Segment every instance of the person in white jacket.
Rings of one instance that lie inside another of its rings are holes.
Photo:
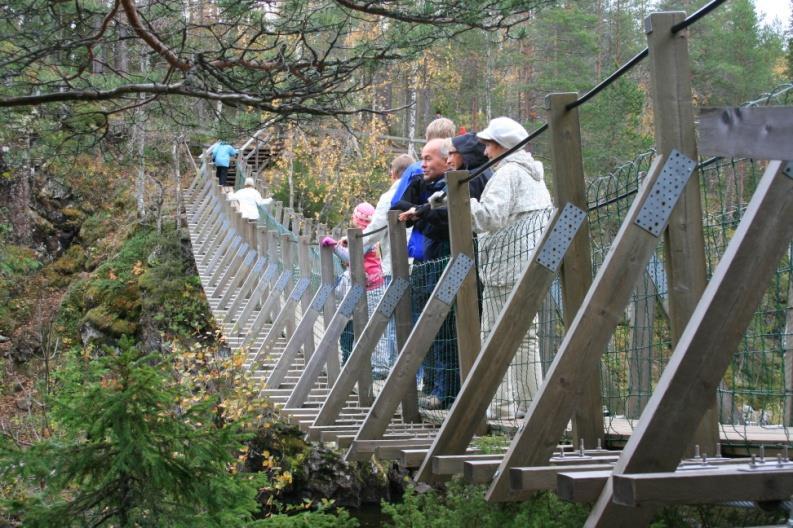
[[[391,206],[391,202],[404,171],[415,161],[413,157],[404,153],[394,158],[391,164],[389,174],[393,184],[379,198],[370,225],[363,231],[363,235],[377,231],[366,238],[367,244],[380,243],[381,267],[386,286],[390,283],[392,276],[391,256],[389,234],[387,229],[381,229],[388,224],[387,216]],[[386,357],[376,354],[372,358],[373,373],[376,379],[384,379],[395,362],[397,356],[394,318],[389,321],[385,334],[386,344],[385,342]],[[409,240],[411,230],[409,229],[407,235]],[[378,350],[382,349],[378,345]]]
[[[479,272],[483,287],[483,301],[481,334],[484,340],[493,327],[506,300],[530,258],[540,234],[550,215],[552,201],[544,180],[543,166],[524,150],[518,150],[498,163],[479,200],[471,199],[472,227],[478,235]],[[495,419],[516,419],[524,415],[532,398],[537,394],[542,375],[535,321],[519,347],[488,411],[489,417]],[[476,135],[485,145],[485,155],[492,161],[528,137],[527,131],[518,122],[506,117],[492,119],[487,127]]]
[[[243,218],[248,219],[255,220],[259,218],[259,206],[265,206],[269,205],[273,202],[273,198],[263,198],[259,192],[255,188],[255,184],[253,179],[249,177],[245,179],[243,188],[228,195],[229,201],[236,201],[239,205],[240,212]]]

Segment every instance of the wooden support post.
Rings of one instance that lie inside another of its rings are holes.
[[[451,258],[425,306],[385,383],[382,391],[376,399],[346,456],[348,460],[357,456],[356,443],[362,440],[374,440],[380,438],[386,430],[408,388],[416,383],[416,374],[437,333],[449,312],[459,286],[468,274],[473,271],[474,261],[466,255],[461,254]]]
[[[546,465],[575,407],[581,401],[586,385],[597,372],[601,356],[627,305],[633,286],[642,273],[657,245],[660,231],[666,224],[666,212],[677,203],[674,195],[658,201],[660,189],[685,184],[693,171],[696,163],[675,152],[670,155],[660,155],[655,161],[628,213],[573,322],[567,332],[537,396],[533,401],[522,428],[515,436],[496,477],[487,494],[488,500],[521,500],[528,496],[525,492],[512,491],[509,486],[509,467]]]
[[[577,93],[560,93],[547,96],[546,100],[551,138],[555,200],[559,207],[566,203],[571,203],[583,211],[587,211],[586,186],[583,169],[578,108],[567,110],[566,106],[577,99]],[[562,290],[565,327],[569,329],[592,282],[591,252],[589,226],[587,221],[574,239],[564,258],[560,271],[560,279]],[[572,416],[574,445],[578,445],[582,438],[588,446],[594,446],[603,435],[603,417],[600,376],[596,374],[591,377],[582,389],[582,394]]]
[[[793,271],[790,271],[788,280],[789,284],[787,299],[786,321],[783,342],[784,379],[785,385],[784,416],[784,425],[789,426],[793,425]],[[793,262],[793,254],[790,254],[791,262]]]
[[[388,211],[388,233],[391,251],[392,281],[402,279],[410,283],[409,270],[409,262],[407,250],[407,241],[405,225],[398,221],[399,211]],[[397,304],[393,315],[395,327],[396,350],[401,351],[406,343],[410,334],[413,325],[411,309],[411,293],[409,287],[405,294]],[[416,384],[405,386],[405,393],[401,401],[403,422],[416,423],[422,421],[418,408],[418,398]]]
[[[290,272],[285,291],[289,291],[293,285],[294,272],[294,241],[292,237],[289,233],[280,234],[280,245],[283,270]],[[281,307],[280,299],[279,298],[274,306],[275,311],[272,313],[273,319]],[[286,333],[288,337],[292,335],[294,331],[294,325],[287,325]]]
[[[685,12],[652,13],[644,22],[648,41],[655,128],[656,148],[659,153],[668,153],[675,148],[691,159],[698,160],[694,122],[687,31],[672,34],[671,27],[685,19]],[[665,259],[668,278],[670,327],[673,346],[677,343],[706,285],[705,245],[703,230],[699,178],[693,178],[689,183],[685,193],[670,219],[665,236]],[[714,452],[719,438],[715,390],[709,398],[709,408],[697,433],[692,440],[707,452]]]
[[[298,250],[298,262],[300,277],[308,280],[310,285],[312,280],[311,264],[309,254],[309,235],[305,233],[299,235]],[[309,286],[305,295],[301,296],[300,306],[301,317],[305,316],[306,312],[309,308],[311,300],[311,292],[312,288]],[[312,331],[308,336],[304,344],[304,352],[308,358],[313,353],[314,347],[314,336]],[[310,221],[304,218],[304,227],[310,227]],[[292,335],[294,331],[295,322],[293,317],[292,326]]]
[[[364,243],[361,229],[349,228],[347,232],[348,247],[350,260],[350,274],[352,286],[359,285],[366,291],[366,277],[363,264],[363,249]],[[373,385],[371,363],[370,359],[367,368],[361,368],[358,372],[358,390],[359,406],[364,407],[371,406],[373,399]],[[355,306],[352,319],[354,336],[353,346],[358,342],[369,318],[368,307],[368,302],[364,294],[364,299]]]
[[[455,319],[460,381],[462,386],[479,353],[481,346],[481,325],[479,311],[477,279],[476,273],[471,273],[463,282],[457,294]],[[469,184],[461,182],[469,175],[468,171],[452,171],[446,173],[448,204],[448,215],[451,255],[464,254],[475,260],[471,219]],[[477,434],[484,434],[488,428],[484,414],[477,429]]]
[[[656,292],[651,277],[646,273],[638,280],[634,294],[634,300],[630,310],[631,332],[631,347],[628,360],[629,388],[624,414],[627,418],[638,419],[648,399],[652,384],[651,374],[652,370],[651,360],[654,337],[653,327],[656,313]]]
[[[495,324],[462,387],[416,476],[417,480],[430,482],[439,478],[432,473],[432,461],[436,456],[462,454],[484,418],[488,407],[506,374],[513,357],[529,329],[556,275],[556,265],[549,266],[541,258],[546,247],[561,257],[567,249],[564,240],[570,240],[582,224],[585,214],[570,204],[563,213],[557,210],[539,242],[535,251],[501,310]]]
[[[260,257],[268,258],[268,246],[269,238],[266,226],[262,225],[256,227],[256,244],[257,252]]]
[[[333,260],[334,256],[332,247],[320,247],[320,256],[321,278],[322,283],[332,285],[335,289],[336,283],[336,278],[334,270],[334,264]],[[334,314],[336,309],[335,295],[330,295],[326,300],[323,309],[323,327],[327,329]]]
[[[635,430],[614,470],[614,474],[674,471],[710,403],[709,396],[714,392],[726,370],[779,262],[793,238],[793,178],[783,172],[787,163],[774,161],[769,164],[742,219],[679,341]],[[587,521],[588,526],[626,526],[630,523],[648,522],[652,512],[651,508],[630,509],[613,504],[613,486],[609,480]]]

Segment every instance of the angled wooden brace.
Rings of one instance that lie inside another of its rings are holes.
[[[629,301],[631,292],[655,249],[672,211],[696,166],[694,161],[674,150],[670,154],[661,156],[656,159],[616,236],[613,243],[555,357],[521,427],[512,442],[487,493],[487,499],[493,501],[524,500],[531,492],[510,489],[509,467],[546,465],[558,442],[590,378],[597,375],[600,358]]]
[[[303,406],[311,390],[320,374],[323,365],[327,366],[328,383],[330,386],[338,376],[339,368],[338,342],[344,328],[351,319],[355,308],[359,302],[366,302],[366,294],[363,286],[355,284],[348,291],[338,308],[315,350],[308,361],[305,368],[285,405],[289,409]]]
[[[502,309],[494,326],[463,385],[416,476],[416,480],[428,482],[439,478],[432,473],[432,460],[434,456],[464,454],[501,382],[515,353],[544,301],[569,246],[585,219],[587,214],[568,202],[562,210],[557,209],[539,241],[531,258]]]
[[[323,312],[325,303],[333,292],[333,286],[329,284],[323,284],[315,294],[310,306],[298,324],[293,334],[288,341],[277,362],[273,370],[267,379],[266,385],[271,388],[278,388],[282,382],[295,360],[300,349],[306,341],[309,335],[313,333],[315,323],[318,318]],[[265,354],[269,353],[269,350],[264,350]]]
[[[271,290],[267,298],[262,305],[261,309],[253,321],[241,345],[243,347],[248,347],[252,345],[258,337],[260,331],[269,318],[272,311],[280,300],[280,298],[287,286],[292,274],[291,270],[286,270],[281,273],[279,278]],[[238,322],[235,326],[240,332],[242,329],[242,324]]]
[[[409,281],[403,278],[395,278],[388,287],[362,332],[339,376],[334,384],[313,425],[316,427],[334,424],[352,391],[363,369],[371,369],[371,356],[384,332],[397,305],[409,288]]]
[[[348,461],[357,457],[358,445],[361,441],[378,439],[382,437],[395,413],[400,402],[411,386],[415,386],[417,372],[443,322],[451,309],[456,294],[464,280],[474,267],[474,260],[462,253],[450,260],[418,319],[406,343],[399,353],[397,361],[390,373],[381,392],[372,406],[345,457]]]
[[[227,289],[234,291],[232,279],[236,278],[241,267],[246,258],[251,262],[255,256],[255,251],[244,238],[237,251],[230,261],[224,272],[221,276],[213,293],[212,298],[222,298]]]
[[[708,406],[708,396],[714,393],[732,358],[779,262],[793,239],[793,166],[788,162],[772,161],[767,168],[736,231],[721,258],[650,399],[614,470],[615,475],[624,474],[674,471]],[[587,526],[639,526],[650,521],[653,508],[625,508],[614,503],[613,482],[609,479],[587,521]]]
[[[225,291],[218,303],[218,309],[224,310],[235,296],[242,293],[242,287],[250,278],[257,259],[257,251],[250,247],[243,260],[238,267],[231,284]]]
[[[256,285],[250,296],[245,303],[239,316],[236,315],[238,306],[238,301],[244,300],[239,297],[232,304],[223,321],[224,324],[235,323],[229,334],[234,334],[242,329],[258,306],[266,299],[271,285],[276,278],[278,273],[278,265],[269,258],[269,263],[263,273],[257,277]]]
[[[262,276],[267,264],[267,257],[257,257],[240,287],[237,291],[236,295],[227,300],[222,299],[220,305],[220,309],[227,309],[223,322],[224,325],[234,318],[233,314],[239,311],[241,305],[249,298]]]
[[[208,285],[212,288],[212,295],[218,289],[217,286],[222,276],[224,276],[233,259],[237,256],[239,248],[244,244],[242,238],[239,234],[235,234],[233,240],[223,255],[216,264],[215,268],[208,268],[213,272],[208,281]]]
[[[308,292],[311,280],[308,276],[299,278],[272,324],[263,342],[255,353],[251,365],[251,369],[259,362],[263,361],[267,356],[287,325],[287,320],[295,317],[295,307]]]

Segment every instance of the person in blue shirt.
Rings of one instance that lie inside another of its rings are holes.
[[[221,186],[225,187],[227,178],[228,169],[230,165],[231,158],[237,156],[238,153],[236,149],[224,141],[219,140],[212,149],[211,154],[213,162],[216,167],[216,175]]]

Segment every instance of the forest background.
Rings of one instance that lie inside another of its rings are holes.
[[[166,496],[199,504],[211,494],[209,489],[168,487],[168,472],[156,473],[161,492],[141,494],[137,510],[115,509],[129,499],[109,492],[95,473],[79,483],[67,479],[46,487],[42,476],[65,459],[103,419],[88,402],[131,397],[130,386],[159,403],[141,411],[185,421],[161,434],[176,441],[198,434],[233,455],[214,465],[198,456],[188,472],[210,467],[206,482],[231,488],[226,505],[207,502],[211,518],[227,524],[298,507],[278,505],[288,491],[302,510],[318,504],[318,492],[306,504],[294,489],[318,478],[304,467],[317,456],[298,443],[248,387],[237,358],[228,356],[211,323],[180,219],[180,191],[194,174],[194,155],[220,137],[238,146],[261,128],[276,148],[275,162],[261,175],[274,195],[290,206],[329,225],[344,224],[354,203],[375,200],[388,187],[387,166],[396,152],[419,148],[425,125],[439,113],[470,131],[482,129],[493,116],[508,115],[533,130],[545,121],[544,97],[551,92],[585,92],[647,45],[642,22],[651,11],[677,9],[692,13],[706,1],[581,0],[577,1],[427,0],[420,9],[415,2],[382,1],[383,12],[375,12],[367,2],[308,0],[269,2],[206,0],[51,2],[12,0],[0,5],[0,245],[1,456],[18,461],[32,453],[45,463],[29,466],[31,473],[15,473],[5,464],[0,500],[4,522],[33,524],[67,516],[73,525],[141,523],[152,511],[145,506]],[[761,23],[752,0],[729,0],[689,30],[695,106],[741,105],[793,78],[793,20]],[[585,172],[590,181],[653,146],[648,70],[641,64],[581,109]],[[265,479],[239,480],[235,457],[267,474]],[[157,513],[185,523],[197,512],[176,509]],[[530,146],[537,158],[547,163],[549,150],[542,137]],[[195,412],[175,413],[167,402],[176,401]],[[79,503],[81,487],[100,501]],[[120,472],[120,482],[150,477]],[[97,471],[87,463],[68,471]]]

